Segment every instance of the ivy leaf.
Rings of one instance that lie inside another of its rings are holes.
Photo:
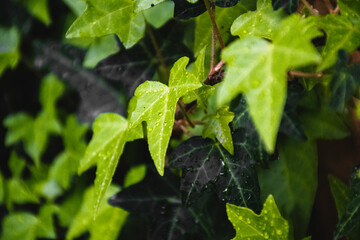
[[[166,1],[158,4],[144,11],[144,16],[147,22],[151,24],[153,27],[158,28],[162,27],[164,24],[174,16],[174,9],[175,5],[174,2],[170,1]]]
[[[324,17],[314,17],[313,20],[317,26],[325,31],[327,38],[326,43],[322,51],[322,62],[318,65],[317,72],[328,68],[333,65],[336,61],[338,51],[342,49],[349,53],[353,52],[360,44],[360,14],[355,15],[356,21],[352,21],[352,19],[346,16],[346,12],[344,15],[329,14]]]
[[[50,204],[44,204],[46,205],[42,205],[39,211],[38,218],[39,223],[36,233],[38,237],[45,238],[55,239],[56,235],[53,223],[53,215],[57,213],[58,213],[59,209],[56,205]]]
[[[170,72],[169,87],[159,82],[147,81],[139,86],[135,91],[136,107],[132,113],[130,119],[130,128],[135,127],[145,121],[147,124],[147,137],[151,156],[160,175],[163,175],[164,169],[165,157],[173,126],[176,106],[178,99],[189,92],[201,87],[201,84],[193,74],[187,72],[186,67],[189,60],[187,57],[183,57],[176,62]]]
[[[15,240],[19,239],[30,240],[35,240],[36,238],[36,231],[38,223],[38,219],[33,215],[29,213],[12,213],[14,214],[7,215],[4,219],[2,225],[2,229],[3,229],[1,237],[2,240]]]
[[[332,78],[330,84],[330,90],[332,94],[330,101],[330,106],[335,110],[340,110],[344,109],[346,103],[348,99],[349,99],[360,84],[360,64],[355,64],[349,67],[347,65],[349,58],[347,54],[343,49],[338,52],[338,58],[334,66],[335,70]]]
[[[330,187],[335,203],[339,219],[345,212],[347,205],[351,199],[352,192],[349,186],[348,186],[339,179],[332,175],[328,175],[328,179]]]
[[[135,0],[136,4],[135,12],[140,12],[146,9],[154,7],[158,4],[162,3],[166,0]]]
[[[239,239],[239,240],[251,238],[252,239],[282,239],[287,240],[288,238],[289,226],[287,222],[281,215],[277,207],[272,195],[269,195],[264,204],[263,209],[260,215],[255,214],[252,210],[244,207],[240,207],[230,204],[226,205],[228,217],[234,226],[236,233],[234,240]]]
[[[66,34],[66,38],[77,38],[98,37],[110,34],[117,34],[126,48],[130,48],[135,44],[143,37],[145,29],[145,24],[143,14],[134,12],[135,8],[135,4],[132,0],[115,1],[110,3],[107,1],[98,1],[90,0],[85,3],[87,3],[87,7],[84,13],[78,18],[75,21],[68,30]]]
[[[94,41],[87,52],[83,63],[84,67],[91,68],[96,67],[97,63],[109,56],[118,52],[120,49],[114,36],[113,35],[103,36],[105,37],[96,38]]]
[[[233,23],[231,27],[231,35],[237,35],[241,38],[248,36],[255,36],[269,39],[273,39],[274,35],[277,32],[274,30],[278,29],[282,19],[286,16],[285,15],[282,10],[274,11],[271,4],[271,0],[257,0],[257,10],[255,11],[245,13],[239,16]]]
[[[94,134],[89,144],[86,149],[85,156],[80,161],[78,172],[81,173],[96,164],[97,168],[95,183],[94,213],[94,217],[96,216],[102,200],[110,184],[116,168],[119,159],[123,151],[126,140],[126,136],[128,124],[126,119],[125,119],[119,115],[112,113],[105,113],[96,118],[93,124],[93,130]]]
[[[295,13],[297,11],[298,7],[299,0],[272,0],[272,4],[275,11],[276,10],[280,8],[282,8],[289,14]]]
[[[26,164],[26,162],[23,158],[19,157],[15,151],[12,151],[10,157],[9,162],[8,160],[8,165],[13,177],[21,177],[21,175],[23,171]]]
[[[66,238],[70,240],[75,238],[86,232],[90,232],[90,239],[97,240],[103,239],[104,240],[115,240],[117,237],[129,213],[121,209],[113,207],[107,204],[105,200],[115,193],[120,190],[119,187],[113,186],[108,187],[106,193],[102,197],[101,205],[99,207],[99,212],[97,217],[95,220],[92,218],[93,206],[93,202],[92,200],[96,198],[96,190],[92,187],[88,188],[85,192],[83,198],[80,209],[79,210],[72,222],[67,233]]]
[[[81,16],[86,9],[86,3],[82,0],[63,0],[63,1],[72,11],[76,16]]]
[[[234,113],[229,111],[229,107],[222,107],[214,114],[208,114],[203,118],[204,124],[203,135],[202,133],[203,138],[212,138],[215,142],[215,137],[229,153],[233,155],[234,151],[233,142],[230,129],[229,124],[234,118]]]
[[[230,101],[240,93],[244,93],[249,105],[250,114],[254,122],[255,126],[264,142],[268,152],[274,152],[276,138],[285,102],[286,94],[286,71],[293,67],[305,66],[309,64],[318,62],[320,59],[315,48],[311,43],[310,40],[318,35],[318,31],[310,24],[297,15],[292,15],[283,21],[279,31],[275,32],[272,44],[262,39],[251,37],[238,40],[232,43],[228,48],[223,51],[222,56],[223,60],[227,63],[227,71],[223,82],[217,86],[219,86],[216,93],[217,102],[217,106],[221,106]]]
[[[139,182],[145,177],[146,173],[146,165],[142,164],[131,168],[127,173],[124,179],[124,188],[126,188]]]
[[[260,169],[259,174],[259,181],[263,200],[271,193],[277,199],[277,203],[283,214],[289,220],[289,224],[294,227],[294,235],[299,239],[306,236],[307,228],[310,218],[317,187],[317,154],[315,141],[309,140],[305,142],[288,137],[283,137],[279,139],[279,159],[270,163],[268,169]]]
[[[51,20],[48,5],[48,0],[22,0],[21,2],[26,8],[29,12],[29,13],[39,20],[47,26],[48,26],[51,24]]]
[[[209,139],[203,139],[200,137],[193,137],[182,143],[174,150],[169,159],[171,167],[182,168],[181,190],[183,194],[182,198],[184,203],[189,206],[207,189],[213,187],[221,200],[226,201],[233,204],[245,206],[258,211],[259,189],[255,170],[252,165],[252,160],[246,150],[241,146],[235,149],[235,155],[231,156],[227,151],[220,146]]]
[[[173,1],[175,4],[174,13],[174,17],[178,19],[187,19],[198,16],[206,11],[206,7],[204,3],[204,1],[198,1],[195,3],[190,3],[186,0],[173,0]]]
[[[6,203],[8,209],[12,209],[13,203],[19,204],[30,203],[39,203],[39,198],[38,196],[31,188],[28,183],[19,178],[11,178],[11,179],[5,182],[6,186],[6,193],[5,197]]]
[[[349,1],[345,0],[340,0],[337,2],[341,11],[341,14],[347,16],[345,17],[349,17],[354,23],[360,20],[359,18],[360,16],[360,4],[359,6],[360,1],[358,0]]]
[[[0,27],[0,77],[7,67],[14,68],[15,68],[20,58],[20,53],[19,49],[20,41],[20,35],[18,29],[15,27],[8,29]]]

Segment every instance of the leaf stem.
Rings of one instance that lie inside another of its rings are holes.
[[[318,11],[311,6],[307,0],[301,0],[302,2],[305,6],[309,10],[311,14],[316,16],[319,15]]]
[[[319,78],[323,77],[323,73],[322,72],[318,73],[309,73],[297,71],[290,71],[289,74],[291,77],[312,77]]]
[[[179,100],[177,103],[177,104],[179,107],[183,115],[186,119],[190,126],[193,128],[195,127],[194,125],[187,114],[186,111],[180,102]]]
[[[218,28],[216,23],[215,16],[215,11],[216,10],[212,11],[208,0],[204,0],[205,5],[210,17],[212,25],[213,30],[214,29],[216,37],[217,37],[220,45],[221,49],[224,49],[225,47],[223,40],[221,36]]]

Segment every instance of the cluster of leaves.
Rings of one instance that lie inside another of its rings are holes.
[[[65,227],[67,240],[89,233],[92,239],[179,239],[306,239],[317,186],[317,139],[340,139],[349,135],[346,107],[352,107],[352,97],[358,97],[360,81],[360,64],[349,64],[349,55],[360,46],[360,1],[337,0],[340,13],[323,16],[308,16],[314,9],[302,8],[297,1],[243,0],[194,1],[176,0],[133,0],[100,1],[64,0],[76,18],[66,32],[67,42],[86,50],[79,62],[64,54],[56,47],[44,46],[35,63],[40,68],[47,66],[80,93],[80,111],[84,120],[92,122],[93,135],[88,145],[83,138],[89,127],[78,123],[74,114],[60,120],[56,106],[57,99],[64,93],[66,86],[53,74],[47,75],[42,81],[39,95],[42,111],[34,117],[25,113],[18,113],[7,116],[3,123],[8,130],[5,141],[6,146],[24,146],[22,154],[13,152],[8,162],[12,177],[0,177],[0,199],[10,213],[3,220],[2,239],[15,239],[24,236],[28,239],[60,237],[56,229]],[[340,219],[333,238],[358,236],[356,227],[359,222],[358,172],[355,172],[351,191],[335,178],[330,179]],[[15,27],[0,29],[0,76],[6,68],[15,68],[20,58],[20,31]],[[135,157],[125,153],[128,146],[140,146],[144,140],[153,163],[124,169],[122,189],[112,183],[113,177],[122,166],[118,165],[120,158],[135,161]],[[48,26],[51,22],[46,0],[36,3],[24,0],[20,2],[35,17]],[[53,161],[43,158],[50,136],[62,137],[64,150],[56,155]],[[17,204],[42,204],[37,212],[31,213],[18,211]],[[86,189],[86,174],[96,165],[95,185]],[[216,37],[227,45],[224,49],[215,48]],[[214,71],[214,62],[218,53],[221,68]],[[187,31],[173,33],[176,26]],[[140,226],[148,230],[139,231]]]

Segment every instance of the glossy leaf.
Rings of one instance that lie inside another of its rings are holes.
[[[206,189],[214,187],[214,189],[221,200],[234,204],[248,207],[257,211],[258,207],[259,191],[256,173],[252,165],[252,160],[246,150],[241,145],[235,149],[235,155],[231,156],[227,151],[220,146],[209,139],[203,139],[200,137],[193,137],[178,146],[173,152],[170,157],[169,162],[172,167],[182,168],[182,177],[180,190],[183,192],[182,198],[184,203],[189,206],[200,196],[201,196]]]
[[[270,193],[277,199],[277,204],[282,211],[283,216],[289,220],[289,224],[294,227],[294,233],[297,238],[305,237],[307,232],[307,228],[310,218],[317,187],[317,156],[316,145],[313,140],[308,140],[307,142],[299,141],[289,137],[279,139],[279,159],[271,162],[268,169],[263,169],[259,171],[259,180],[262,197],[264,200]]]
[[[351,199],[352,192],[349,186],[348,186],[340,180],[334,176],[333,175],[329,175],[328,177],[329,183],[333,198],[334,198],[338,215],[339,218],[345,213],[346,207],[349,202]]]
[[[95,67],[100,61],[113,54],[117,53],[120,49],[114,36],[113,35],[110,35],[106,36],[95,39],[88,50],[83,63],[84,67],[91,68]]]
[[[288,239],[289,226],[287,222],[281,215],[276,204],[272,195],[269,195],[264,204],[262,211],[260,215],[258,215],[251,210],[247,208],[243,207],[239,207],[231,204],[227,204],[227,211],[228,217],[234,226],[236,233],[234,240],[253,239]]]
[[[276,138],[286,98],[286,71],[291,68],[296,67],[303,66],[318,62],[320,59],[315,49],[310,40],[319,35],[319,32],[299,16],[293,15],[283,21],[279,31],[275,33],[272,44],[264,40],[253,37],[246,38],[236,41],[223,51],[222,58],[227,64],[227,70],[224,81],[219,86],[216,94],[217,102],[217,106],[221,106],[230,101],[240,93],[244,93],[249,105],[250,114],[259,133],[265,144],[267,151],[274,152]]]
[[[276,31],[280,26],[281,21],[286,15],[280,10],[274,11],[270,0],[257,0],[257,10],[255,11],[245,13],[239,16],[233,23],[231,27],[231,34],[239,36],[241,38],[249,36],[255,36],[269,39],[273,39],[274,35]]]
[[[115,240],[117,237],[127,217],[128,213],[121,209],[113,207],[107,204],[106,199],[108,198],[116,192],[119,191],[119,188],[114,186],[108,186],[106,193],[102,196],[101,203],[99,207],[98,214],[97,218],[94,220],[92,215],[93,209],[93,201],[96,197],[96,191],[93,187],[89,188],[85,191],[81,207],[73,220],[67,233],[66,238],[70,240],[75,238],[86,232],[90,232],[90,240]]]
[[[177,102],[180,97],[185,95],[189,92],[201,87],[201,84],[194,75],[190,73],[185,69],[189,59],[185,57],[176,62],[170,72],[169,87],[159,82],[146,81],[135,90],[136,106],[130,117],[130,128],[134,128],[144,121],[147,123],[147,141],[148,139],[150,153],[154,161],[156,167],[160,175],[163,175],[166,151],[168,146],[174,122],[175,110]]]
[[[126,48],[130,48],[135,44],[143,37],[145,29],[145,22],[142,13],[135,13],[135,3],[130,0],[107,2],[109,1],[98,1],[90,0],[86,2],[87,4],[87,8],[83,14],[78,18],[75,21],[66,33],[66,38],[75,38],[98,37],[110,34],[117,34]]]
[[[344,109],[346,103],[353,94],[360,84],[360,64],[355,64],[348,67],[347,65],[349,58],[345,51],[341,50],[338,53],[338,58],[334,66],[335,70],[330,83],[330,90],[332,95],[330,101],[330,106],[336,110],[340,110]]]
[[[229,111],[227,107],[222,107],[214,114],[210,114],[206,115],[203,119],[204,123],[204,128],[202,136],[205,138],[212,138],[215,142],[215,137],[229,153],[233,155],[234,154],[233,139],[232,141],[231,130],[229,124],[234,118],[234,113]]]
[[[20,53],[19,49],[20,41],[20,36],[19,32],[16,27],[13,27],[9,29],[4,28],[0,27],[0,77],[7,67],[14,68],[15,68],[20,58]]]
[[[122,153],[126,142],[127,141],[126,136],[128,124],[126,119],[114,113],[107,113],[105,114],[101,114],[95,121],[93,125],[93,130],[94,134],[86,149],[85,155],[80,161],[78,172],[81,173],[96,164],[97,168],[95,183],[94,206],[94,215],[95,217],[107,190],[110,185],[113,175],[116,169],[117,164]]]
[[[295,13],[297,11],[298,7],[299,0],[272,0],[272,4],[274,8],[274,10],[276,10],[280,8],[282,8],[289,14]]]
[[[51,19],[48,6],[48,0],[22,0],[21,2],[26,8],[29,12],[29,13],[42,22],[47,26],[51,24]]]
[[[322,61],[318,67],[316,71],[320,71],[328,68],[336,62],[337,54],[340,49],[344,49],[348,53],[353,52],[360,44],[360,14],[356,15],[356,21],[352,21],[346,14],[339,15],[333,14],[329,14],[324,17],[320,17],[314,18],[314,21],[317,26],[325,31],[327,38],[326,43],[322,51]]]

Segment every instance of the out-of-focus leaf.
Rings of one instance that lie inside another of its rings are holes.
[[[270,193],[277,199],[277,203],[283,215],[289,222],[290,226],[294,226],[294,233],[297,239],[299,239],[306,236],[307,227],[310,219],[313,204],[317,187],[317,156],[316,145],[313,140],[308,140],[307,142],[299,141],[289,137],[279,139],[279,159],[270,163],[269,169],[259,169],[259,181],[263,201]]]
[[[124,180],[124,188],[126,188],[139,182],[145,177],[146,173],[146,165],[137,165],[139,166],[132,167],[127,173]]]
[[[233,142],[230,129],[229,124],[234,118],[234,113],[229,111],[229,107],[222,107],[214,114],[210,114],[206,115],[203,119],[205,126],[204,124],[203,135],[202,133],[203,138],[212,138],[215,142],[215,137],[229,153],[233,155],[234,151]]]
[[[40,208],[38,218],[39,224],[37,229],[36,234],[38,237],[45,238],[56,239],[56,235],[55,230],[53,223],[53,214],[58,213],[59,209],[56,205],[51,204],[47,204],[45,205],[44,205]]]
[[[240,0],[216,0],[215,3],[215,5],[223,8],[232,7],[236,5],[239,1]]]
[[[21,0],[21,2],[26,8],[29,12],[29,13],[42,22],[47,26],[51,24],[51,19],[48,6],[48,0]]]
[[[7,133],[5,139],[5,144],[6,146],[10,146],[21,140],[27,139],[31,134],[34,122],[34,120],[31,116],[27,114],[22,112],[17,112],[19,113],[13,114],[8,116],[4,119],[3,124],[7,129],[8,127]]]
[[[297,15],[293,15],[282,21],[282,25],[274,35],[273,44],[259,38],[251,37],[238,40],[232,43],[228,48],[223,51],[222,58],[227,64],[227,69],[224,81],[218,85],[216,96],[217,106],[221,106],[235,98],[240,93],[244,93],[249,105],[250,114],[254,122],[255,126],[265,145],[268,152],[274,151],[277,134],[281,119],[286,97],[286,71],[291,68],[302,66],[318,62],[320,58],[315,48],[311,43],[311,39],[319,35],[319,33],[314,26]]]
[[[36,239],[36,235],[37,227],[39,223],[38,219],[33,215],[29,213],[14,213],[9,215],[8,215],[3,219],[2,226],[2,231],[1,240],[20,240],[18,239],[27,240],[34,240]]]
[[[5,188],[5,180],[1,172],[0,173],[0,204],[1,206],[4,202]]]
[[[201,84],[196,77],[196,76],[186,70],[186,66],[190,59],[184,56],[175,63],[170,72],[169,85],[167,86],[159,82],[151,81],[147,81],[139,86],[135,91],[136,107],[129,117],[129,122],[130,128],[136,127],[143,122],[147,122],[147,141],[148,139],[150,153],[157,169],[160,175],[163,175],[164,171],[165,159],[166,152],[169,142],[171,136],[177,102],[179,98],[185,95],[189,92],[201,87]]]
[[[59,221],[60,226],[64,227],[68,227],[71,223],[77,214],[82,205],[82,201],[84,192],[84,188],[85,187],[80,184],[76,184],[74,189],[76,190],[71,193],[71,194],[67,196],[65,200],[58,206],[59,210],[57,214]]]
[[[6,181],[6,192],[5,199],[7,207],[11,210],[13,203],[19,204],[30,203],[39,203],[39,199],[36,193],[33,192],[29,185],[24,182],[23,180],[17,178],[13,178]]]
[[[340,180],[334,176],[330,175],[329,174],[328,179],[329,183],[332,194],[335,201],[337,211],[339,219],[342,216],[346,209],[346,207],[349,202],[351,198],[352,192],[349,186],[348,186]]]
[[[79,16],[83,14],[83,13],[86,9],[86,5],[85,1],[81,0],[63,0],[63,1],[72,11],[77,16]]]
[[[338,110],[343,110],[346,103],[353,94],[360,84],[360,64],[355,64],[351,66],[347,66],[349,58],[347,54],[343,49],[338,52],[338,57],[334,67],[335,70],[330,83],[330,88],[331,94],[330,105],[333,109]]]
[[[280,8],[284,9],[288,14],[291,14],[297,11],[299,0],[272,0],[272,4],[275,11],[276,10]]]
[[[341,14],[347,16],[345,17],[349,17],[354,23],[359,21],[360,13],[360,1],[358,0],[351,0],[353,1],[347,0],[338,0],[337,2],[341,11]]]
[[[206,11],[206,7],[204,3],[204,1],[198,1],[195,3],[190,3],[186,0],[173,0],[173,1],[175,4],[174,13],[174,17],[180,19],[188,19],[190,18],[199,16],[201,14]]]
[[[170,1],[166,1],[160,3],[153,7],[148,9],[143,12],[145,17],[146,21],[156,28],[160,28],[161,27],[169,20],[174,17],[174,9],[175,5],[174,2]]]
[[[93,124],[93,131],[94,133],[92,138],[86,149],[84,157],[80,160],[78,172],[81,173],[85,171],[96,164],[97,168],[95,183],[95,190],[93,206],[94,208],[94,216],[95,218],[107,190],[111,183],[117,164],[122,153],[127,140],[126,136],[128,124],[127,120],[119,115],[112,113],[105,113],[98,117]]]
[[[102,196],[101,203],[98,210],[98,216],[94,221],[93,216],[93,201],[96,197],[96,193],[95,188],[91,187],[86,190],[82,200],[81,207],[72,222],[66,235],[66,239],[70,240],[75,238],[86,232],[90,232],[90,240],[115,240],[117,237],[125,221],[128,214],[127,212],[121,209],[110,206],[105,200],[120,190],[119,187],[114,186],[110,186],[107,190],[105,195]]]
[[[90,0],[85,3],[87,3],[87,7],[84,13],[79,17],[75,21],[68,30],[66,34],[66,38],[83,38],[104,36],[110,34],[117,34],[126,48],[130,48],[138,42],[143,37],[145,29],[145,21],[142,12],[138,13],[134,13],[135,7],[135,2],[130,0],[117,1],[109,2],[105,0],[98,1]]]
[[[120,49],[118,45],[114,35],[107,35],[109,36],[100,37],[95,39],[93,43],[92,43],[85,56],[84,61],[83,63],[84,67],[91,68],[95,67],[100,61],[113,54],[117,53]]]
[[[0,76],[1,76],[5,69],[9,67],[11,68],[15,68],[20,58],[19,46],[20,42],[20,35],[18,29],[15,27],[8,29],[0,27]]]
[[[234,240],[255,239],[279,239],[288,240],[289,226],[287,222],[281,215],[276,204],[272,195],[269,195],[264,204],[261,214],[259,216],[250,209],[244,207],[240,207],[230,204],[226,205],[228,217],[234,226],[236,233]]]
[[[274,11],[271,4],[271,0],[257,0],[257,10],[255,11],[245,13],[241,15],[232,23],[231,28],[231,35],[237,35],[241,38],[248,36],[255,36],[269,39],[273,39],[274,35],[276,32],[275,30],[279,28],[281,21],[286,15],[280,10]]]
[[[248,207],[257,211],[259,208],[259,190],[256,173],[252,163],[254,163],[244,147],[235,145],[235,155],[231,156],[227,151],[220,146],[209,139],[203,139],[200,137],[193,137],[188,140],[180,144],[173,152],[168,161],[172,167],[182,168],[182,172],[181,189],[183,202],[188,206],[192,205],[194,201],[202,195],[206,189],[214,187],[217,194],[221,200],[234,204]]]
[[[26,164],[26,162],[23,158],[19,157],[15,151],[12,151],[10,157],[9,161],[8,162],[9,168],[14,178],[15,177],[21,177],[21,175]]]

